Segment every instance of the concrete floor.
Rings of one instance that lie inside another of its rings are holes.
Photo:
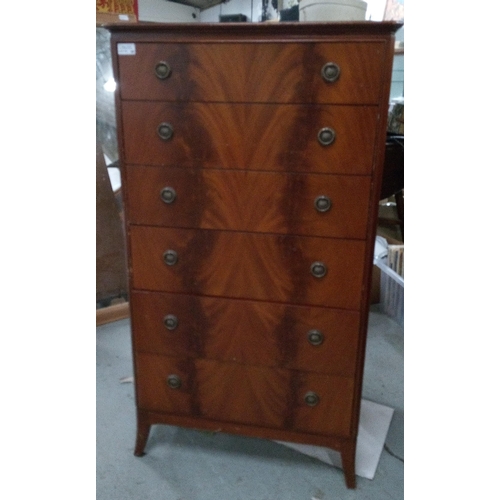
[[[403,499],[403,419],[404,413],[403,380],[403,329],[373,306],[370,317],[363,391],[363,398],[394,408],[395,411],[374,480],[357,477],[357,490],[346,490],[342,471],[282,445],[270,441],[163,426],[153,426],[146,450],[147,454],[141,458],[134,457],[133,452],[135,437],[135,408],[133,383],[120,383],[120,379],[132,376],[132,369],[129,319],[97,327],[97,427],[97,500],[334,500],[351,499],[382,500]]]

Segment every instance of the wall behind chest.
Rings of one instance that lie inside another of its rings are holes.
[[[158,22],[200,22],[200,9],[178,3],[162,0],[138,0],[139,21]]]
[[[241,14],[246,15],[249,22],[256,22],[260,21],[262,12],[262,0],[229,0],[228,2],[212,7],[201,12],[200,18],[202,22],[219,22],[219,15],[224,15]],[[269,2],[270,7],[271,2]]]

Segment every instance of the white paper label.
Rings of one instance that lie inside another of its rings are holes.
[[[129,16],[124,14],[119,14],[119,20],[127,21],[129,20]]]
[[[118,48],[117,46],[118,54],[119,55],[135,55],[136,53],[136,48],[135,43],[118,43]]]

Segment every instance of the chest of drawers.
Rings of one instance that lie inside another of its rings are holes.
[[[326,446],[340,451],[347,487],[355,487],[354,463],[362,382],[374,237],[383,160],[395,23],[332,23],[111,26],[119,142],[126,223],[137,420],[136,456],[144,453],[151,424],[166,424]]]

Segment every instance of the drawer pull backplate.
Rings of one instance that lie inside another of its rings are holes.
[[[328,62],[322,67],[321,74],[323,78],[326,82],[331,83],[335,82],[339,78],[340,74],[340,68],[337,64],[332,62]]]

